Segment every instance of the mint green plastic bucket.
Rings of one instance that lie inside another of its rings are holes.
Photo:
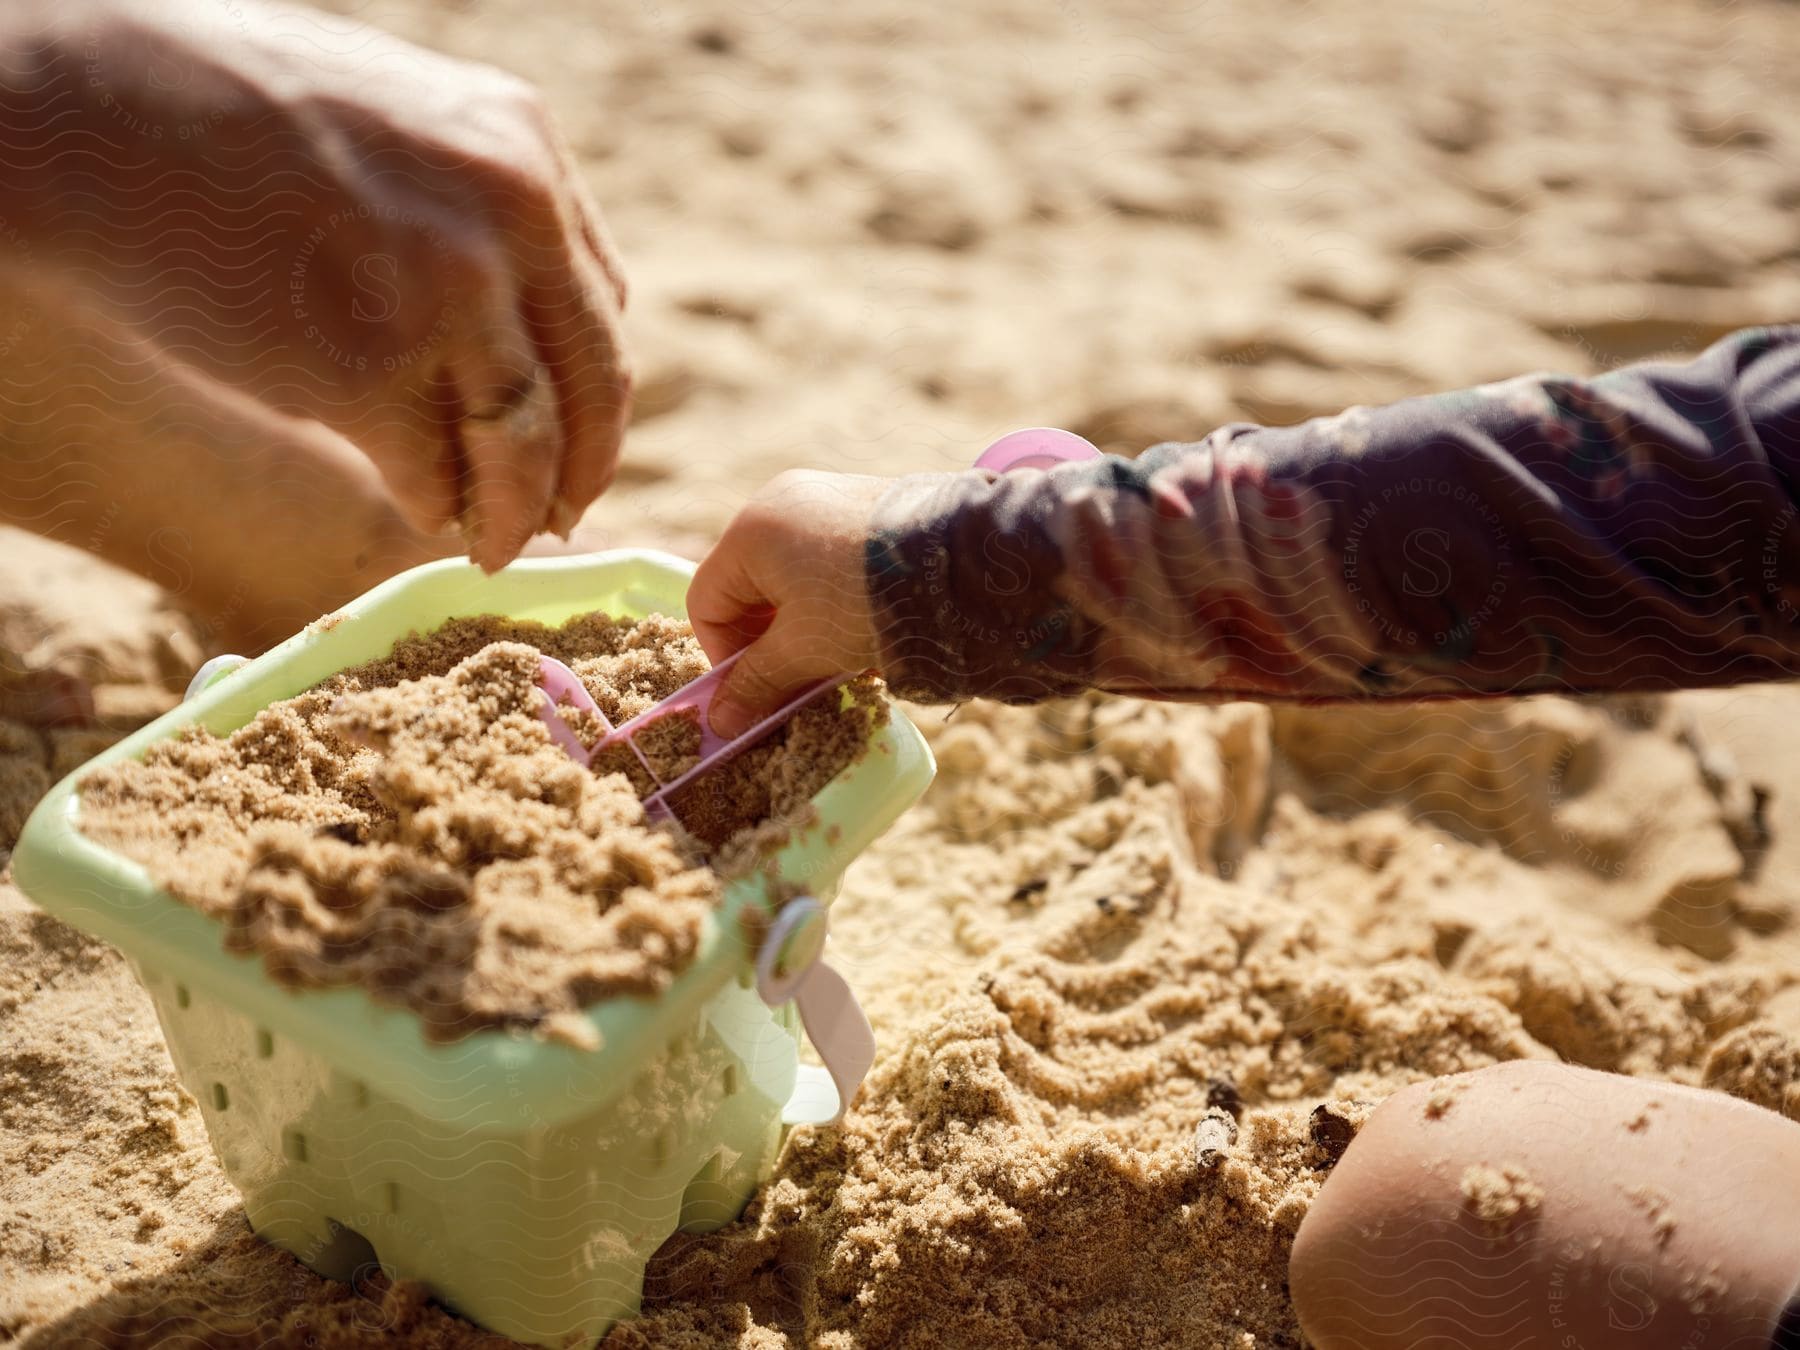
[[[593,1052],[491,1029],[447,1045],[426,1041],[414,1016],[349,988],[294,992],[273,983],[257,960],[224,951],[222,925],[155,888],[141,867],[81,835],[76,774],[57,785],[32,814],[12,859],[16,881],[42,908],[123,950],[151,994],[179,1075],[199,1103],[214,1147],[257,1232],[326,1275],[345,1279],[377,1264],[393,1277],[423,1280],[447,1304],[491,1330],[544,1345],[589,1342],[638,1308],[645,1261],[675,1229],[711,1229],[734,1219],[772,1166],[789,1119],[802,1096],[836,1090],[798,1060],[798,1021],[791,1001],[770,1009],[758,989],[755,946],[741,920],[752,907],[774,913],[769,884],[761,875],[732,883],[706,928],[697,958],[660,997],[611,999],[587,1010],[601,1043]],[[492,577],[458,561],[431,564],[393,578],[338,613],[227,675],[93,762],[130,758],[196,722],[222,735],[337,671],[386,654],[397,640],[459,616],[497,613],[554,624],[584,612],[682,615],[691,564],[653,551],[521,562]],[[776,875],[827,904],[845,867],[925,791],[935,769],[924,739],[897,708],[865,754],[815,795],[816,818],[773,857]]]

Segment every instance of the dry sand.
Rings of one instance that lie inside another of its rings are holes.
[[[1800,311],[1793,212],[1800,203],[1800,31],[1779,3],[1309,5],[1072,5],[626,6],[594,19],[537,3],[394,1],[358,13],[544,81],[632,263],[642,396],[627,467],[577,541],[707,536],[769,474],[802,463],[884,472],[958,465],[1010,426],[1058,422],[1127,451],[1239,417],[1279,420],[1547,367],[1585,371]],[[617,1345],[1296,1345],[1283,1268],[1292,1232],[1357,1122],[1402,1083],[1530,1055],[1720,1087],[1800,1117],[1800,964],[1792,919],[1800,839],[1800,693],[1763,688],[1676,699],[1349,711],[1165,708],[1114,701],[919,713],[943,764],[933,793],[852,871],[834,923],[836,955],[872,1012],[882,1054],[843,1131],[799,1131],[755,1208],[720,1235],[675,1239],[652,1267],[646,1317],[614,1334]],[[451,1343],[473,1334],[408,1291],[332,1286],[252,1240],[122,961],[0,891],[0,1331],[37,1345],[148,1341],[209,1326],[212,1340]],[[59,659],[103,680],[101,710],[120,728],[167,700],[200,655],[181,619],[149,588],[9,535],[0,637],[38,664]],[[96,741],[4,731],[0,826]],[[1475,1204],[1504,1209],[1530,1199],[1531,1158],[1471,1180]]]

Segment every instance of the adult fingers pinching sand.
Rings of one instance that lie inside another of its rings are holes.
[[[419,49],[370,28],[254,7],[178,3],[147,10],[85,0],[13,7],[0,25],[0,39],[17,74],[0,96],[0,147],[10,166],[5,260],[16,284],[53,285],[102,307],[155,349],[289,417],[313,420],[356,446],[378,466],[407,525],[424,535],[462,533],[473,559],[490,570],[506,564],[541,529],[565,534],[611,479],[630,397],[617,321],[625,298],[621,264],[536,91],[514,76]]]

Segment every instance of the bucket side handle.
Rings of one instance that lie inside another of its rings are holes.
[[[875,1043],[872,1028],[845,978],[822,959],[829,924],[824,907],[812,896],[797,896],[784,905],[758,949],[755,968],[758,993],[768,1006],[777,1007],[791,999],[796,1003],[806,1033],[825,1066],[799,1065],[795,1087],[780,1116],[785,1125],[832,1125],[840,1122],[874,1059]]]

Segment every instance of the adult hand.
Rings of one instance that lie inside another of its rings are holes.
[[[381,470],[409,524],[428,532],[460,527],[477,563],[503,566],[540,528],[565,533],[612,478],[629,399],[617,322],[626,295],[621,268],[578,174],[534,90],[514,76],[419,49],[359,24],[302,10],[184,0],[134,7],[95,0],[12,7],[6,15],[0,145],[7,176],[0,254],[101,298],[152,345],[258,397],[280,414],[318,420],[362,449]]]
[[[710,721],[721,735],[742,732],[802,686],[825,677],[855,674],[875,666],[879,657],[865,580],[865,551],[875,504],[890,483],[882,478],[792,470],[775,479],[735,517],[695,575],[688,594],[688,613],[699,641],[715,664],[742,649],[744,653],[713,702]]]

